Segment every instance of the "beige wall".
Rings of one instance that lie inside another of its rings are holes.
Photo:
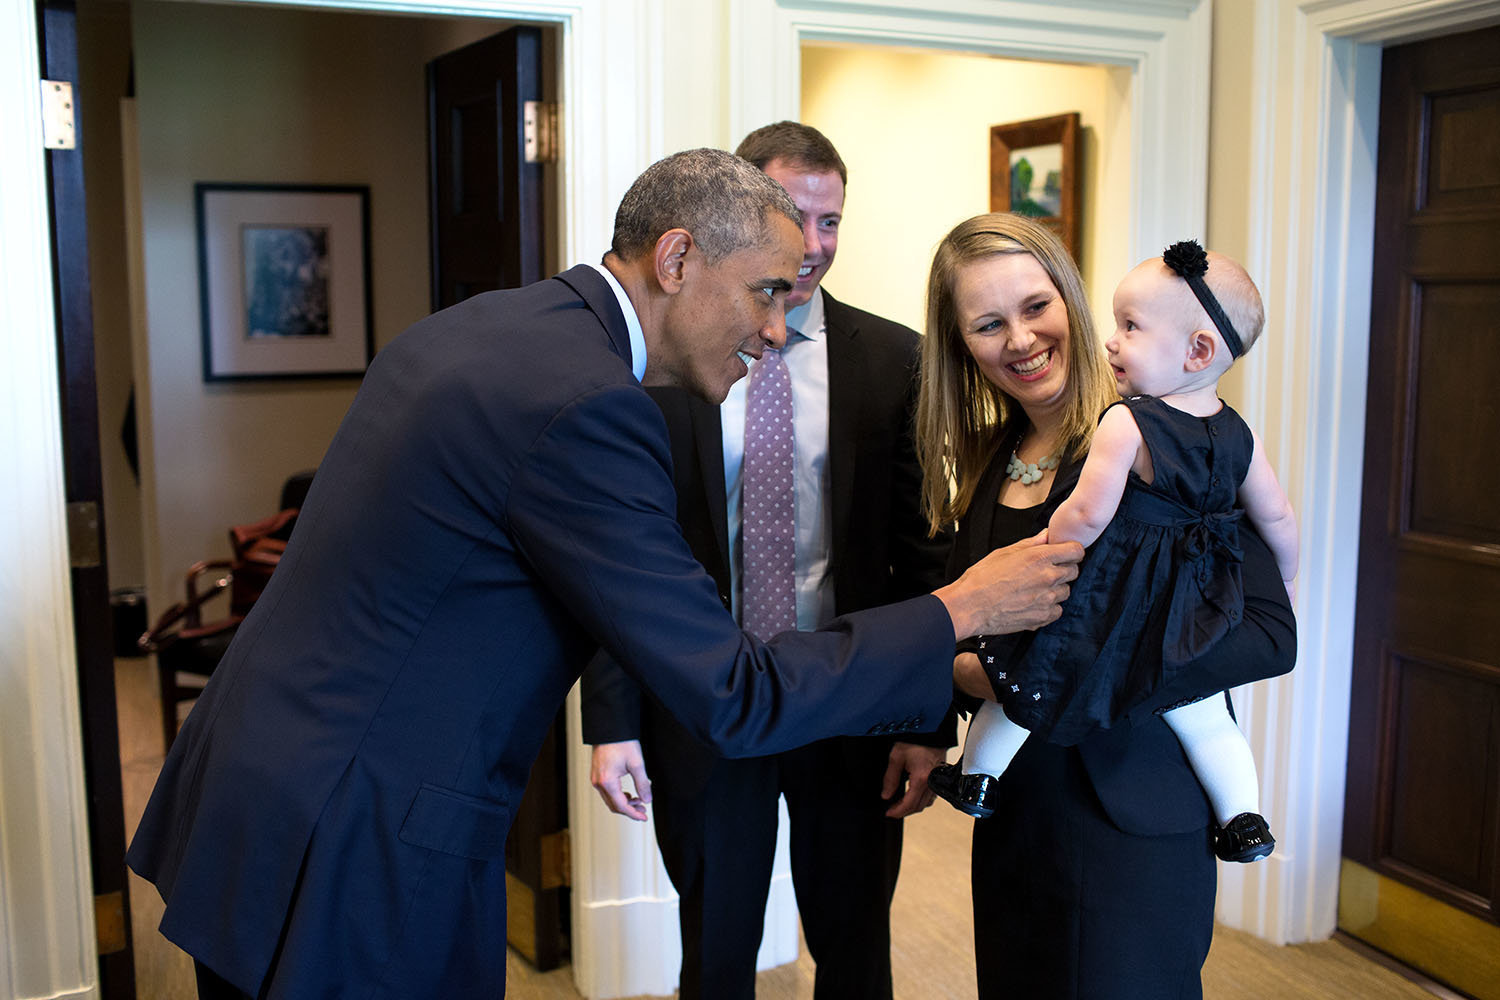
[[[709,147],[733,150],[743,136],[730,135],[728,81],[728,29],[725,17],[726,1],[674,0],[670,4],[670,15],[662,25],[664,52],[693,53],[693,62],[686,65],[713,71],[682,71],[683,62],[674,59],[667,70],[672,81],[668,87],[671,104],[649,122],[649,126],[660,138],[662,155],[693,148]]]
[[[1246,260],[1257,212],[1265,210],[1263,206],[1252,206],[1250,169],[1256,109],[1263,100],[1254,84],[1255,46],[1249,43],[1255,33],[1257,0],[1214,0],[1213,55],[1210,115],[1208,230],[1204,237],[1207,246],[1252,266],[1252,276],[1264,291],[1268,276],[1253,273],[1253,262]],[[1237,407],[1242,403],[1244,365],[1235,365],[1221,381],[1221,394]]]
[[[935,245],[954,224],[989,207],[989,126],[1078,110],[1082,126],[1083,211],[1082,270],[1099,321],[1108,321],[1112,288],[1128,267],[1130,179],[1128,174],[1129,72],[1115,68],[1021,61],[971,55],[868,46],[805,45],[802,50],[802,119],[825,132],[838,148],[850,172],[838,259],[826,285],[834,294],[883,315],[922,330],[926,279]]]
[[[150,407],[142,432],[150,432],[145,537],[159,539],[153,606],[176,599],[181,572],[196,559],[227,554],[226,527],[274,512],[283,480],[291,473],[317,465],[357,387],[357,380],[205,384],[202,378],[193,185],[198,181],[369,185],[374,335],[377,349],[429,310],[424,64],[429,58],[499,29],[496,21],[444,21],[144,1],[133,6],[138,111],[147,331],[145,382],[137,404]]]

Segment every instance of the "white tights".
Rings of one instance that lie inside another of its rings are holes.
[[[983,773],[997,776],[1003,773],[1029,734],[1028,730],[1009,720],[1000,704],[986,700],[972,718],[965,741],[962,766],[963,773]]]
[[[1242,812],[1259,813],[1258,781],[1254,759],[1247,740],[1230,715],[1225,698],[1220,694],[1165,712],[1163,718],[1176,734],[1200,783],[1207,793],[1218,821],[1223,824]]]
[[[1253,756],[1247,741],[1230,715],[1223,695],[1217,695],[1165,712],[1163,718],[1177,736],[1198,779],[1208,795],[1218,822],[1223,824],[1242,812],[1259,813],[1258,782]],[[999,703],[986,701],[973,717],[966,737],[962,763],[962,773],[1003,774],[1030,732],[1008,719]]]

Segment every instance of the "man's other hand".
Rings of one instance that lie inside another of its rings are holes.
[[[590,781],[612,812],[639,821],[647,820],[645,805],[651,801],[651,784],[644,765],[640,742],[635,740],[595,745],[592,754]],[[626,790],[623,779],[628,775],[632,781],[635,793]]]
[[[888,801],[895,797],[905,779],[905,795],[886,810],[885,817],[900,818],[922,811],[934,802],[935,794],[928,788],[928,776],[934,766],[945,761],[945,749],[908,743],[897,742],[892,747],[882,785],[881,796]]]

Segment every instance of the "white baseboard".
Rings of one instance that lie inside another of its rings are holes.
[[[17,1000],[99,1000],[100,994],[97,985],[75,990],[70,990],[32,997],[18,997]]]
[[[678,899],[674,897],[597,901],[580,908],[575,919],[581,919],[587,926],[575,928],[575,936],[595,942],[596,949],[590,964],[595,978],[589,1000],[611,1000],[616,997],[673,994],[682,957],[678,931]],[[773,876],[768,899],[766,925],[757,958],[758,972],[797,960],[799,953],[798,919],[790,873]]]
[[[675,989],[681,958],[677,897],[667,898],[646,898],[595,901],[575,909],[573,935],[575,941],[589,942],[593,948],[588,966],[592,974],[592,983],[578,982],[579,990],[592,1000],[610,1000],[617,997],[643,995],[671,995]]]

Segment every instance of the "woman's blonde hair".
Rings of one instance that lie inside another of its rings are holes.
[[[1086,452],[1101,411],[1118,397],[1076,265],[1057,237],[1043,226],[1019,214],[993,213],[972,217],[955,227],[939,244],[930,270],[917,417],[917,453],[923,472],[922,503],[932,534],[962,517],[971,505],[980,478],[1014,419],[1025,419],[1017,402],[985,378],[963,341],[954,294],[958,273],[969,264],[1000,254],[1028,253],[1044,267],[1061,296],[1068,315],[1067,391],[1058,455],[1072,460]]]

